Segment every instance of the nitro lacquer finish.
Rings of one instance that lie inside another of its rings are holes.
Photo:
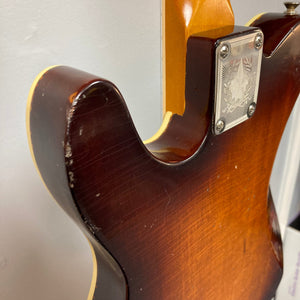
[[[207,49],[201,48],[201,34],[189,37],[187,48],[186,102],[184,115],[172,115],[157,138],[145,145],[138,136],[121,94],[113,84],[101,78],[67,67],[55,67],[45,72],[33,86],[28,108],[29,137],[34,157],[43,179],[52,194],[83,230],[94,248],[98,266],[96,289],[92,292],[94,299],[167,300],[198,300],[249,299],[268,300],[273,297],[282,274],[282,261],[281,244],[271,198],[268,192],[271,170],[282,132],[300,89],[299,16],[286,16],[279,14],[267,14],[254,21],[254,25],[261,28],[265,37],[265,45],[258,99],[257,111],[251,119],[218,136],[214,136],[211,130],[214,78],[213,52],[214,43]],[[228,33],[228,27],[222,31]]]

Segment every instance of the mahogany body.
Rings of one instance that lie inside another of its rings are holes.
[[[300,90],[300,42],[299,16],[285,17],[270,13],[253,22],[264,31],[267,57],[263,57],[257,110],[252,118],[240,125],[218,136],[211,134],[211,123],[214,81],[213,44],[210,52],[197,46],[200,42],[196,35],[189,38],[187,55],[186,110],[182,117],[173,115],[161,136],[149,145],[144,145],[137,134],[121,94],[112,83],[92,75],[66,67],[57,67],[46,72],[36,85],[31,101],[30,124],[30,138],[32,142],[33,153],[42,177],[52,194],[84,231],[92,243],[96,253],[99,269],[94,299],[167,300],[198,300],[245,299],[270,300],[274,295],[282,273],[282,259],[281,244],[272,202],[268,196],[269,180],[273,163],[283,130]],[[282,37],[276,37],[276,30],[284,30]],[[278,19],[287,18],[283,29]]]

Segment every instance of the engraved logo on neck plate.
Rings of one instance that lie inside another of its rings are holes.
[[[215,101],[214,108],[213,131],[216,135],[220,134],[243,122],[254,115],[256,107],[259,82],[261,65],[263,42],[263,34],[260,29],[253,28],[253,31],[243,35],[231,37],[229,36],[219,39],[216,53]],[[219,126],[222,122],[223,126]]]

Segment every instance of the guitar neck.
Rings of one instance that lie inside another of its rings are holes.
[[[163,85],[164,107],[164,113],[169,111],[175,114],[183,115],[185,108],[185,81],[187,40],[192,34],[226,26],[234,26],[234,18],[231,6],[229,0],[218,1],[194,0],[162,0],[163,22]]]

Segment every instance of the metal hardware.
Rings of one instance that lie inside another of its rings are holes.
[[[257,103],[253,102],[249,105],[248,109],[247,114],[249,118],[252,117],[256,109],[256,104]]]
[[[258,90],[260,74],[263,44],[263,32],[259,29],[253,27],[253,30],[239,35],[226,36],[217,40],[216,54],[215,95],[213,130],[214,134],[218,135],[243,122],[254,115],[256,108]]]
[[[218,120],[215,127],[215,131],[219,133],[219,134],[223,132],[225,128],[225,122],[222,120]]]
[[[294,15],[298,12],[296,12],[296,8],[299,6],[299,2],[284,2],[285,7],[286,5],[287,10],[285,12],[286,15]]]
[[[255,38],[254,45],[257,50],[259,50],[263,45],[263,37],[261,33],[258,33]]]
[[[230,52],[230,48],[228,44],[223,44],[220,50],[220,54],[221,58],[225,59],[229,54]]]

